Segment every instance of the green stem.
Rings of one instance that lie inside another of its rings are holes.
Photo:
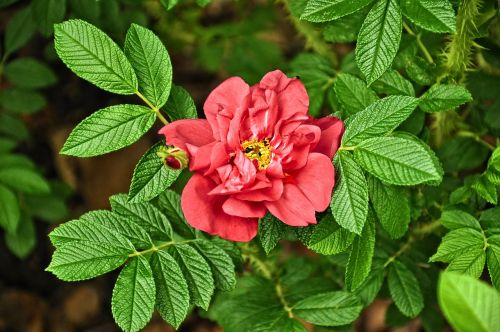
[[[243,243],[240,247],[244,260],[249,262],[251,266],[265,278],[273,282],[275,286],[275,290],[276,294],[282,305],[284,310],[285,310],[290,318],[294,318],[292,309],[286,300],[284,293],[283,288],[280,282],[279,277],[276,272],[276,268],[267,260],[262,260],[258,255],[258,250],[251,248],[248,243]]]
[[[307,22],[302,21],[297,18],[292,14],[290,9],[289,0],[280,0],[283,4],[285,9],[291,22],[298,33],[300,35],[305,39],[305,47],[312,50],[316,53],[326,58],[331,62],[334,67],[337,67],[338,63],[337,57],[335,53],[331,48],[324,40],[321,35],[321,32],[316,29],[313,25]]]
[[[437,229],[441,226],[440,220],[435,220],[429,223],[424,224],[416,228],[411,231],[407,241],[402,245],[398,251],[388,258],[384,264],[384,268],[386,268],[400,256],[404,253],[410,249],[415,241],[423,238],[433,233]]]
[[[424,55],[424,56],[429,63],[434,64],[434,61],[430,53],[427,48],[423,43],[421,39],[421,34],[417,34],[408,26],[406,22],[403,22],[403,26],[406,31],[412,36],[416,38],[417,45]]]
[[[159,109],[155,106],[142,94],[138,91],[135,92],[135,93],[147,106],[151,108],[152,111],[156,113],[157,116],[160,120],[162,122],[166,125],[170,123],[166,120],[166,119],[161,113]]]
[[[285,298],[283,293],[283,289],[279,281],[280,280],[278,280],[275,285],[275,287],[276,293],[279,299],[282,304],[284,309],[287,313],[289,318],[293,319],[294,317],[292,309],[289,305]]]
[[[478,134],[468,131],[462,130],[464,131],[459,131],[457,134],[457,136],[465,137],[469,137],[474,139],[477,142],[488,148],[489,150],[493,151],[497,148],[481,138]]]
[[[357,146],[345,147],[347,146],[342,146],[338,148],[338,151],[343,151],[341,150],[348,151],[354,151],[356,147]]]

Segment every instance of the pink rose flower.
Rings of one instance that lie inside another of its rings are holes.
[[[282,71],[276,70],[265,75],[259,83],[251,87],[238,77],[229,78],[212,91],[204,105],[206,119],[189,119],[176,121],[162,128],[160,133],[165,135],[167,144],[184,149],[189,155],[189,169],[194,173],[182,192],[181,205],[188,223],[195,228],[232,241],[249,241],[257,234],[258,222],[268,211],[285,223],[292,226],[305,226],[316,223],[315,211],[323,211],[328,207],[335,181],[334,167],[331,160],[338,148],[345,127],[341,120],[331,116],[315,119],[308,115],[309,98],[303,84],[297,78],[288,78]]]

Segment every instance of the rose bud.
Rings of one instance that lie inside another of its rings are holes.
[[[175,169],[179,169],[186,168],[189,163],[189,159],[187,153],[183,150],[179,148],[172,146],[162,146],[156,154],[162,159],[166,166]]]

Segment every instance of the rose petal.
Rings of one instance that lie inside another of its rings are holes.
[[[168,145],[172,145],[188,151],[186,145],[187,143],[197,147],[208,144],[214,141],[212,130],[207,120],[201,119],[188,119],[184,120],[179,120],[171,123],[163,127],[158,133],[165,135],[166,141]]]
[[[204,105],[204,111],[207,119],[213,131],[214,138],[219,141],[226,142],[227,137],[231,121],[237,112],[247,109],[249,100],[250,88],[240,77],[231,77],[223,82],[213,90],[207,98]]]
[[[344,125],[342,121],[338,118],[331,116],[328,116],[318,119],[311,118],[311,123],[317,126],[321,129],[321,136],[319,141],[313,151],[321,153],[327,156],[332,159],[338,148],[340,144],[342,136],[344,132]]]
[[[194,174],[186,185],[182,193],[181,202],[181,206],[188,223],[195,228],[228,240],[246,242],[251,240],[257,234],[258,222],[258,218],[244,218],[227,214],[223,211],[222,206],[227,197],[215,195],[208,195],[208,192],[212,190],[216,185],[210,178],[202,176],[198,174]]]
[[[298,187],[310,201],[316,211],[323,211],[330,205],[331,196],[335,181],[335,174],[332,162],[327,156],[319,153],[311,153],[308,158],[307,163],[302,169],[293,174],[294,182]]]
[[[267,210],[264,205],[260,202],[254,202],[244,201],[237,199],[233,197],[229,197],[223,204],[222,208],[223,208],[224,212],[230,215],[247,218],[262,218],[266,214]]]
[[[270,213],[271,213],[286,224],[293,226],[305,226],[316,223],[315,210],[313,206],[309,200],[299,188],[295,184],[289,183],[285,183],[284,186],[283,194],[279,200],[270,202],[264,202]]]

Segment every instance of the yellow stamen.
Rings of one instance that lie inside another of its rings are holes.
[[[241,143],[241,147],[246,157],[251,160],[256,160],[258,163],[258,168],[261,170],[267,168],[271,161],[272,157],[272,147],[269,142],[269,138],[266,138],[259,142],[257,139],[248,140]]]

